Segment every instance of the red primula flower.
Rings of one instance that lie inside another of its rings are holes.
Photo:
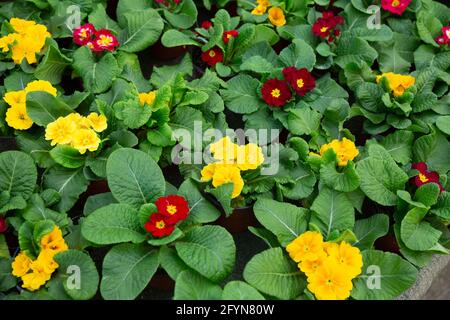
[[[73,39],[76,44],[82,46],[86,45],[87,43],[91,41],[96,31],[94,26],[92,24],[88,23],[74,29],[73,34]]]
[[[174,0],[174,3],[178,5],[179,4],[183,1],[181,0]]]
[[[201,57],[202,61],[206,62],[209,66],[213,66],[219,62],[222,62],[223,60],[223,54],[220,48],[216,47],[213,48],[202,53]]]
[[[174,225],[172,224],[167,223],[166,217],[163,215],[159,213],[153,213],[150,217],[148,222],[144,225],[145,230],[151,233],[153,237],[164,237],[170,235],[174,230]]]
[[[441,192],[445,190],[444,189],[440,183],[439,180],[439,174],[436,172],[432,172],[427,170],[427,165],[423,162],[418,162],[420,163],[416,163],[412,164],[412,169],[415,169],[419,171],[419,174],[411,179],[411,183],[412,182],[418,187],[428,183],[434,183],[438,184]]]
[[[381,0],[381,5],[383,9],[390,12],[394,14],[400,15],[405,11],[409,4],[410,4],[411,0]]]
[[[223,34],[223,40],[225,44],[228,44],[229,42],[232,37],[236,38],[238,35],[238,31],[236,30],[232,30],[228,31],[225,31]]]
[[[4,217],[0,215],[0,234],[5,232],[7,229],[7,225],[6,221]]]
[[[444,37],[446,43],[449,44],[450,44],[450,26],[446,26],[442,28],[443,37]]]
[[[102,29],[97,31],[95,35],[95,39],[93,42],[93,51],[97,52],[106,51],[114,51],[115,49],[119,44],[117,38],[113,35],[111,31],[104,29]]]
[[[208,21],[203,21],[201,25],[202,28],[207,30],[213,26],[212,22],[207,20]]]
[[[343,17],[339,16],[335,16],[332,11],[326,11],[322,13],[322,17],[317,19],[317,21],[313,24],[312,28],[312,32],[317,36],[323,39],[327,39],[330,43],[334,41],[335,37],[340,36],[340,30],[336,29],[337,25],[345,23]]]
[[[284,77],[298,95],[303,96],[315,88],[315,78],[311,74],[306,68],[298,69],[294,67],[283,68],[283,73]]]
[[[442,45],[446,44],[446,38],[445,40],[444,36],[439,36],[435,39],[436,43],[439,43],[437,44]]]
[[[276,107],[281,107],[285,105],[292,95],[290,90],[286,82],[275,78],[266,81],[263,86],[261,90],[262,92],[262,96],[264,100],[269,106]]]
[[[156,200],[155,204],[158,208],[158,212],[165,217],[167,223],[171,224],[175,224],[178,222],[187,218],[190,210],[188,202],[186,201],[184,197],[176,195],[170,195],[166,197],[161,197]]]

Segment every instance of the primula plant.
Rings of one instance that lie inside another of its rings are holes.
[[[435,260],[444,261],[450,250],[450,142],[450,25],[450,9],[444,1],[424,0],[303,0],[116,0],[19,0],[0,3],[0,300],[129,300],[133,299],[218,300],[320,300],[381,300],[412,296],[411,291],[424,280],[423,271]]]

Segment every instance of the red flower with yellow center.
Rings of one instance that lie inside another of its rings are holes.
[[[161,197],[156,200],[155,204],[158,209],[158,213],[164,216],[166,223],[171,224],[175,224],[178,222],[187,218],[190,210],[189,205],[185,198],[177,195],[170,195],[166,197]]]
[[[335,37],[340,36],[340,30],[336,29],[337,26],[344,23],[344,19],[340,16],[335,16],[332,11],[326,11],[322,13],[322,17],[317,19],[317,21],[313,24],[312,28],[312,32],[317,36],[323,39],[327,39],[330,43],[334,41]]]
[[[82,46],[87,45],[92,39],[96,31],[94,26],[92,24],[88,23],[81,26],[73,30],[73,39],[76,44]]]
[[[294,67],[290,67],[283,69],[283,75],[286,80],[298,95],[303,96],[315,88],[315,78],[311,74],[306,68],[298,69]]]
[[[410,4],[411,0],[381,0],[381,5],[383,9],[390,12],[394,14],[400,15],[405,11],[409,4]]]
[[[216,47],[213,48],[202,53],[201,57],[202,61],[206,62],[209,66],[213,66],[219,62],[222,62],[223,60],[223,54],[220,48]]]
[[[93,48],[92,50],[96,52],[107,51],[114,51],[115,49],[119,44],[117,38],[113,35],[111,31],[104,29],[100,30],[98,30],[95,35],[96,38],[93,42]]]
[[[423,162],[418,162],[420,163],[416,163],[412,164],[412,169],[418,170],[419,174],[411,179],[411,182],[415,184],[418,187],[422,186],[422,185],[430,183],[434,183],[438,184],[439,187],[441,192],[445,190],[444,189],[440,183],[439,180],[439,173],[435,172],[428,171],[427,165]]]
[[[167,236],[171,234],[174,230],[174,225],[167,222],[166,217],[160,213],[153,213],[150,217],[148,222],[144,225],[145,230],[152,234],[153,237],[157,237],[159,238]]]
[[[225,44],[228,44],[231,38],[236,38],[238,35],[239,34],[237,30],[231,30],[223,33],[223,40]]]
[[[292,94],[286,82],[275,78],[266,81],[263,86],[261,90],[263,99],[269,106],[276,107],[281,107],[285,105],[287,101],[291,99]]]
[[[206,30],[207,30],[213,26],[212,22],[207,20],[205,21],[203,21],[201,25],[202,28]]]

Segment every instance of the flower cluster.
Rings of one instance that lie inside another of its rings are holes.
[[[42,237],[40,241],[40,252],[36,260],[32,260],[25,252],[20,252],[15,258],[12,264],[12,274],[17,277],[21,278],[23,282],[22,287],[31,291],[37,290],[49,280],[52,274],[59,266],[54,260],[54,256],[58,253],[68,250],[68,247],[63,237],[60,229],[56,225],[52,232]]]
[[[450,45],[450,26],[446,26],[442,28],[442,35],[437,37],[435,40],[438,44],[442,46],[443,45]]]
[[[151,106],[153,103],[156,97],[156,91],[151,91],[147,93],[139,93],[139,97],[140,105],[142,106],[146,105]]]
[[[0,38],[0,48],[4,54],[11,50],[11,56],[15,64],[21,64],[24,58],[27,60],[28,64],[33,64],[37,62],[36,55],[38,53],[44,48],[47,37],[48,38],[52,36],[47,30],[46,26],[38,24],[34,21],[30,21],[17,18],[11,18],[9,22],[15,32]]]
[[[282,107],[291,99],[292,95],[290,87],[300,96],[303,96],[315,88],[315,79],[306,68],[298,69],[294,67],[284,68],[282,71],[285,81],[275,78],[267,80],[262,87],[261,91],[263,99],[269,106],[276,107]]]
[[[385,77],[388,81],[390,89],[393,93],[395,97],[397,97],[403,95],[406,90],[407,89],[412,86],[413,86],[415,82],[415,78],[413,76],[397,74],[390,72],[386,73],[383,73],[383,74],[376,77],[376,82],[379,83]]]
[[[161,197],[156,200],[155,204],[158,212],[150,214],[149,221],[145,223],[144,228],[155,237],[161,238],[170,235],[174,230],[177,223],[187,218],[190,210],[188,202],[186,201],[184,197],[176,195],[170,195],[166,197]]]
[[[397,15],[401,15],[406,9],[411,2],[411,0],[382,0],[381,3],[382,8],[385,10]]]
[[[344,23],[343,17],[339,16],[335,16],[332,11],[324,11],[321,18],[318,18],[316,22],[312,25],[312,32],[317,36],[323,39],[326,39],[330,44],[340,35],[340,31],[337,26]]]
[[[419,187],[425,184],[432,183],[436,183],[439,187],[441,192],[445,190],[440,182],[440,178],[438,173],[433,171],[428,171],[428,168],[425,162],[416,163],[412,164],[411,168],[416,170],[420,173],[418,175],[414,176],[410,181],[418,187]]]
[[[107,129],[107,118],[103,115],[99,115],[96,113],[90,113],[86,118],[77,113],[72,113],[65,117],[60,117],[53,122],[48,124],[45,131],[45,140],[51,140],[51,145],[69,145],[78,150],[80,154],[84,154],[87,150],[92,151],[97,151],[101,141],[97,134]]]
[[[201,180],[205,182],[212,181],[212,185],[216,188],[227,183],[233,183],[233,189],[231,197],[234,199],[240,195],[244,185],[244,181],[241,175],[241,171],[254,170],[258,168],[264,161],[264,156],[261,147],[252,143],[244,145],[240,145],[234,144],[228,136],[227,136],[210,145],[210,150],[216,162],[211,163],[204,167],[201,173]]]
[[[110,51],[114,51],[117,46],[119,46],[119,43],[116,37],[112,33],[111,31],[106,29],[96,30],[92,24],[88,23],[81,26],[77,28],[73,31],[73,39],[76,44],[82,46],[88,46],[92,51],[97,52]]]
[[[228,30],[230,31],[225,31],[223,34],[223,40],[225,44],[228,44],[231,38],[236,38],[238,36],[239,32],[236,30]]]
[[[11,91],[6,93],[3,98],[6,103],[10,106],[7,111],[5,120],[9,126],[17,130],[26,130],[30,128],[33,124],[32,120],[29,116],[26,111],[26,98],[28,93],[37,91],[41,91],[46,92],[54,96],[58,95],[57,94],[57,90],[47,81],[39,80],[28,83],[25,89],[17,91]]]
[[[282,9],[278,7],[273,7],[268,10],[268,17],[270,22],[275,26],[284,26],[286,23],[286,19],[284,13]],[[254,15],[261,15],[265,14],[268,8],[272,6],[269,0],[257,0],[257,4],[259,4],[250,12]]]
[[[223,61],[223,54],[222,50],[218,47],[215,47],[213,48],[201,53],[203,54],[201,56],[202,61],[206,62],[209,66],[213,66],[217,64],[218,63]]]
[[[344,241],[339,244],[331,242],[324,242],[322,236],[319,232],[311,231],[307,231],[298,237],[287,246],[286,249],[292,259],[297,262],[299,268],[307,277],[308,284],[307,288],[320,300],[343,300],[348,298],[353,287],[352,280],[362,272],[362,256],[359,249],[350,245]]]
[[[358,156],[359,152],[354,143],[354,142],[344,137],[341,141],[334,139],[330,143],[322,145],[320,149],[320,155],[314,153],[310,153],[310,155],[317,156],[322,156],[328,149],[333,149],[336,154],[337,161],[338,166],[343,167],[348,165],[348,161],[352,160]]]

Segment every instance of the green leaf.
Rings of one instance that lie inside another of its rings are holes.
[[[10,254],[8,245],[5,238],[5,235],[1,234],[0,237],[0,262],[2,258],[10,259]],[[0,267],[0,275],[1,273],[1,266]],[[1,264],[1,261],[0,263]]]
[[[87,240],[96,244],[112,244],[124,242],[128,242],[139,243],[145,240],[144,230],[143,230],[138,217],[138,212],[128,205],[124,204],[110,204],[100,208],[92,213],[83,221],[82,228],[82,234]]]
[[[61,197],[61,201],[56,206],[56,210],[63,212],[70,210],[77,201],[82,193],[86,191],[88,184],[83,172],[83,168],[79,168],[75,170],[68,169],[57,166],[48,170],[44,177],[44,187],[47,188],[56,190]]]
[[[55,164],[49,153],[51,149],[50,142],[46,141],[41,137],[40,139],[28,133],[24,132],[18,132],[16,137],[16,141],[21,150],[25,152],[31,156],[39,167],[48,168]]]
[[[416,191],[414,196],[414,200],[423,204],[428,207],[430,207],[436,204],[438,200],[438,198],[440,194],[440,189],[437,183],[428,183],[419,187]]]
[[[262,292],[271,296],[281,299],[293,299],[299,296],[305,288],[306,282],[304,276],[300,271],[295,263],[288,257],[283,254],[282,248],[272,248],[255,255],[246,265],[243,274],[245,280],[252,286]]]
[[[39,64],[34,73],[37,79],[49,81],[52,84],[57,84],[61,82],[61,78],[65,68],[71,64],[73,61],[61,53],[55,44],[51,44],[48,48],[44,58]]]
[[[173,48],[171,47],[186,46],[191,45],[195,46],[199,46],[199,43],[195,40],[191,38],[189,33],[184,33],[175,29],[171,29],[166,31],[163,35],[161,39],[162,44],[166,47]]]
[[[272,63],[268,61],[264,58],[260,56],[253,56],[248,59],[243,61],[242,65],[240,67],[241,70],[246,71],[250,71],[262,74],[268,74],[272,72],[273,71],[273,67]]]
[[[294,66],[299,69],[302,68],[306,68],[310,71],[312,70],[316,62],[316,57],[314,51],[310,45],[301,39],[294,39],[290,45],[286,48],[282,50],[279,56],[280,61],[282,62],[284,66],[289,67]]]
[[[119,26],[114,20],[109,17],[105,10],[104,6],[99,3],[96,6],[89,15],[89,22],[95,26],[97,30],[102,29],[106,29],[111,30],[117,33],[121,30]]]
[[[193,67],[192,60],[189,54],[185,54],[180,63],[175,65],[167,65],[159,67],[154,67],[151,78],[151,83],[155,86],[160,88],[157,93],[157,96],[154,105],[156,104],[159,96],[162,89],[161,87],[178,76],[181,75],[187,76],[187,75],[191,76],[193,72]],[[165,98],[161,100],[166,100],[166,96],[171,94],[169,90],[169,94],[166,91],[162,96]],[[171,100],[171,96],[169,96],[168,98],[169,102]]]
[[[269,248],[281,247],[275,235],[266,229],[264,228],[248,227],[249,231],[266,243]]]
[[[419,208],[413,208],[408,212],[404,218],[401,223],[401,227],[400,232],[401,238],[405,245],[410,249],[420,251],[424,251],[430,249],[437,244],[440,237],[442,233],[431,226],[428,222],[422,221],[425,216],[427,212],[427,209]]]
[[[22,223],[18,232],[18,240],[21,251],[25,252],[30,258],[36,258],[37,256],[37,251],[39,248],[34,242],[33,234],[34,230],[34,224],[30,222],[26,221],[27,222]]]
[[[353,161],[348,162],[346,166],[342,168],[342,171],[337,172],[336,165],[336,155],[333,149],[329,149],[321,159],[325,160],[327,156],[331,160],[326,163],[322,164],[320,171],[320,176],[323,180],[325,184],[334,189],[338,191],[345,192],[350,192],[355,190],[359,187],[360,183],[360,178],[355,169]]]
[[[120,244],[112,248],[105,257],[103,264],[103,269],[100,290],[103,298],[107,300],[133,300],[141,293],[148,284],[155,273],[159,264],[158,251],[151,249],[148,245],[126,244]]]
[[[295,109],[291,109],[289,113],[288,120],[288,126],[291,133],[298,135],[310,135],[314,132],[318,130],[322,116],[319,112],[310,108],[306,106],[302,106],[301,108]]]
[[[422,10],[418,12],[416,25],[420,37],[424,42],[432,45],[436,47],[440,47],[439,46],[434,39],[441,34],[442,24],[431,12],[424,11],[426,10]]]
[[[26,208],[20,211],[21,214],[24,219],[33,223],[43,220],[51,220],[60,227],[64,227],[68,225],[68,218],[66,214],[62,213],[46,208],[46,205],[41,197],[37,194],[33,194],[28,201]]]
[[[414,142],[413,149],[414,158],[415,162],[426,162],[430,168],[439,172],[448,172],[450,169],[450,164],[448,160],[448,150],[450,150],[450,143],[446,137],[437,131],[436,131],[428,135],[423,136],[419,138]]]
[[[68,251],[61,252],[55,255],[55,261],[59,264],[57,276],[63,278],[63,285],[66,292],[70,297],[76,300],[88,300],[94,297],[97,291],[99,280],[99,276],[95,265],[89,255],[77,250],[66,250]]]
[[[232,237],[224,228],[217,226],[204,226],[200,227],[195,227],[190,230],[183,239],[177,241],[176,246],[177,253],[184,262],[190,267],[212,281],[219,282],[223,280],[232,272],[235,262],[236,248]]]
[[[231,199],[233,188],[234,188],[233,183],[227,183],[215,188],[209,188],[207,191],[216,198],[216,199],[220,204],[221,205],[224,212],[227,217],[231,215],[233,211],[233,207],[231,205]]]
[[[391,72],[403,74],[408,73],[413,59],[413,53],[416,48],[420,44],[419,39],[413,36],[394,32],[392,41],[378,42],[374,45],[378,49],[379,57],[380,71],[385,72]]]
[[[225,285],[222,295],[222,300],[265,300],[264,296],[259,293],[256,289],[246,283],[242,281],[231,281]]]
[[[431,251],[418,251],[412,250],[406,247],[402,240],[400,234],[400,230],[401,226],[398,222],[393,226],[394,228],[395,236],[401,253],[403,257],[413,264],[421,268],[422,268],[428,265],[435,254]]]
[[[113,107],[115,115],[118,119],[122,120],[127,127],[131,129],[137,129],[145,125],[149,120],[152,114],[152,110],[147,106],[141,106],[136,95],[135,97],[115,103]]]
[[[220,286],[216,284],[196,273],[192,271],[186,270],[179,274],[176,280],[175,290],[173,300],[219,300],[222,294],[222,290]]]
[[[124,17],[126,22],[126,27],[119,36],[120,50],[128,52],[140,52],[156,42],[159,38],[163,29],[164,25],[163,21],[156,10],[149,8],[144,10],[124,13]]]
[[[315,100],[311,102],[311,107],[319,112],[324,113],[329,108],[332,103],[343,99],[347,100],[349,96],[346,90],[345,90],[335,81],[329,77],[323,77],[318,79],[316,83],[316,87],[322,92]],[[343,98],[339,100],[338,98]]]
[[[161,246],[169,244],[173,242],[183,236],[184,234],[179,228],[175,228],[173,232],[168,236],[166,236],[162,238],[158,238],[150,239],[147,241],[150,245],[155,246]]]
[[[387,25],[382,25],[377,28],[370,29],[367,27],[356,27],[346,31],[342,33],[341,38],[348,37],[354,37],[362,39],[369,41],[379,42],[383,42],[391,40],[393,36],[393,32]]]
[[[257,90],[260,84],[258,80],[247,75],[242,74],[230,79],[227,83],[227,89],[219,90],[224,100],[227,107],[232,111],[236,113],[243,114],[247,114],[255,112],[259,109],[264,107],[265,103],[259,98],[257,94]]]
[[[257,200],[254,206],[255,215],[259,222],[267,229],[276,235],[281,245],[286,246],[301,234],[306,231],[307,223],[306,218],[308,210],[295,206],[291,204],[278,202],[270,199],[261,198]]]
[[[37,171],[32,158],[28,155],[22,152],[16,151],[7,151],[0,153],[0,192],[7,192],[11,198],[18,196],[20,196],[25,200],[29,198],[35,188],[37,177]]]
[[[159,259],[162,267],[169,275],[173,280],[176,280],[179,274],[185,270],[188,270],[189,268],[180,258],[177,253],[175,249],[167,246],[163,246],[160,248]]]
[[[198,14],[196,6],[193,0],[183,0],[181,4],[179,4],[175,13],[168,10],[164,10],[164,15],[167,20],[173,27],[181,29],[187,29],[191,27],[195,23],[197,19],[197,14]]]
[[[27,94],[27,99],[26,106],[27,112],[30,117],[37,125],[41,126],[45,126],[61,117],[66,116],[74,111],[71,108],[59,99],[46,92],[40,91],[35,92],[31,92]]]
[[[387,234],[389,230],[389,216],[382,214],[376,214],[366,219],[362,219],[355,221],[354,232],[358,240],[354,243],[352,245],[357,247],[361,249],[361,250],[372,249],[375,240]]]
[[[49,220],[41,220],[34,224],[33,235],[33,239],[34,243],[39,245],[42,237],[46,235],[51,233],[54,229],[55,228],[55,224],[53,221]]]
[[[334,61],[339,67],[343,68],[350,63],[358,63],[362,61],[366,62],[370,67],[378,55],[377,51],[370,46],[367,41],[356,37],[351,38],[342,38],[338,43],[336,51],[337,56]]]
[[[354,287],[351,293],[352,298],[359,300],[390,300],[395,298],[413,285],[416,280],[418,272],[416,268],[396,254],[374,250],[367,250],[362,252],[363,260],[363,273],[353,281]]]
[[[300,163],[291,170],[289,170],[289,177],[293,180],[288,182],[289,183],[281,187],[284,197],[295,200],[300,200],[305,198],[309,196],[313,191],[317,180],[314,174],[307,166]]]
[[[110,88],[115,77],[118,76],[121,71],[116,60],[110,51],[97,61],[94,55],[88,47],[84,46],[75,51],[74,58],[73,68],[82,78],[84,87],[88,90],[94,93],[101,93]]]
[[[441,116],[437,119],[436,124],[436,125],[439,129],[440,130],[447,135],[450,135],[450,116]]]
[[[441,194],[436,205],[430,210],[431,213],[447,221],[450,221],[450,193],[445,191],[441,193]]]
[[[179,194],[185,197],[189,204],[190,210],[189,215],[186,221],[190,221],[194,223],[207,223],[212,222],[218,219],[221,213],[214,205],[205,198],[191,179],[186,179],[181,185],[179,189]]]
[[[85,160],[85,156],[80,154],[78,150],[70,146],[66,145],[58,145],[50,151],[50,154],[55,161],[56,162],[64,167],[73,169],[78,168],[84,165]]]
[[[404,165],[411,162],[412,154],[412,146],[414,135],[411,131],[399,130],[385,137],[380,144],[388,151],[394,160]]]
[[[317,225],[324,236],[324,238],[328,238],[333,230],[338,230],[353,229],[353,227],[355,222],[354,209],[351,203],[345,194],[328,188],[324,187],[314,201],[311,207],[312,213],[310,223]]]
[[[1,257],[0,258],[0,290],[1,292],[5,292],[10,289],[14,287],[17,283],[17,281],[15,277],[10,273],[12,273],[11,262],[9,258],[8,259]]]
[[[123,148],[113,152],[108,159],[106,171],[107,170],[108,183],[112,193],[116,199],[120,202],[128,204],[138,209],[142,204],[154,202],[158,197],[163,196],[165,191],[164,179],[161,170],[154,160],[150,156],[143,152],[135,149]]]

